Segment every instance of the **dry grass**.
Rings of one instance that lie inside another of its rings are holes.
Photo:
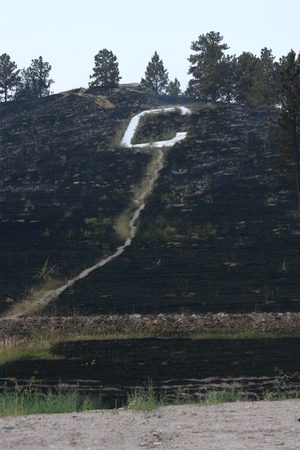
[[[56,359],[61,358],[52,351],[54,345],[63,342],[74,342],[94,340],[122,340],[135,339],[162,338],[178,338],[182,337],[197,340],[210,340],[217,339],[219,340],[268,339],[279,337],[273,333],[260,332],[256,330],[233,333],[224,332],[222,333],[202,333],[196,332],[178,333],[168,331],[162,332],[155,329],[148,329],[144,330],[137,330],[114,332],[107,331],[99,332],[87,332],[76,333],[76,331],[68,332],[56,331],[50,330],[41,332],[34,330],[25,335],[16,335],[3,338],[0,342],[0,364],[11,361],[31,358],[50,359]]]
[[[36,286],[31,287],[23,300],[15,304],[9,309],[5,311],[2,315],[2,317],[6,317],[18,314],[26,313],[27,315],[31,314],[39,314],[43,308],[42,306],[38,304],[38,301],[47,294],[61,286],[65,284],[64,280],[56,278],[50,276],[42,281]]]
[[[153,155],[151,160],[147,166],[145,175],[141,183],[133,188],[134,196],[134,200],[137,200],[147,189],[149,185],[150,181],[153,177],[156,169],[157,169],[158,165],[158,160],[157,162],[158,155],[158,151],[160,151],[156,148],[151,148],[151,151]],[[150,190],[149,192],[146,197],[150,194]]]
[[[127,239],[130,235],[130,221],[131,219],[129,211],[128,212],[124,212],[121,216],[118,217],[115,223],[114,227],[113,227],[119,238],[123,240]]]
[[[19,339],[13,336],[8,338],[1,340],[0,343],[0,364],[2,364],[13,361],[32,358],[47,359],[51,358],[52,360],[55,356],[49,351],[53,342],[49,339],[44,339],[39,340],[35,339],[30,340],[30,337],[24,337]]]
[[[116,131],[116,133],[112,143],[113,148],[121,149],[125,149],[121,146],[121,142],[126,131],[131,120],[131,118],[127,119],[124,119],[118,127]]]

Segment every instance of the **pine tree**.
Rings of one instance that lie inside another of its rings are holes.
[[[237,102],[244,104],[253,104],[253,93],[254,95],[253,87],[255,79],[255,75],[260,61],[258,57],[249,52],[244,52],[237,58],[236,73],[235,96]]]
[[[50,95],[50,87],[54,82],[54,80],[50,79],[49,75],[52,68],[48,62],[43,61],[42,55],[38,59],[31,60],[31,65],[27,69],[23,69],[21,73],[22,74],[20,87],[16,95],[16,98],[26,99],[33,98],[41,98]]]
[[[94,80],[88,84],[90,87],[101,86],[107,88],[112,88],[118,86],[120,79],[119,67],[116,56],[110,51],[104,49],[99,51],[97,55],[94,56],[95,65],[93,69],[93,73],[89,78]]]
[[[279,106],[278,111],[278,116],[276,121],[277,137],[277,148],[283,156],[283,161],[284,165],[281,174],[289,179],[289,170],[291,166],[294,170],[294,175],[293,177],[296,189],[297,197],[297,203],[298,215],[300,212],[300,181],[299,177],[300,173],[299,167],[300,121],[300,52],[297,58],[295,53],[292,49],[285,58],[281,58],[281,74],[280,72],[281,87],[277,102]]]
[[[280,87],[279,64],[275,62],[275,58],[272,54],[272,50],[268,49],[266,47],[261,50],[261,55],[254,68],[252,84],[249,97],[250,103],[255,106],[258,105],[274,107],[276,102],[277,91]]]
[[[223,39],[219,32],[212,31],[204,35],[200,35],[197,41],[192,42],[191,49],[194,53],[188,59],[191,64],[188,73],[194,77],[189,81],[188,92],[189,94],[196,98],[215,101],[220,97],[220,86],[222,83],[220,67],[220,63],[225,57],[224,53],[229,47],[225,44],[221,43]]]
[[[156,50],[153,55],[146,68],[145,74],[145,78],[141,78],[141,83],[153,91],[156,95],[160,94],[164,92],[169,80],[168,75],[168,71],[164,67],[163,61],[160,58]]]
[[[216,79],[217,87],[218,97],[224,101],[229,103],[235,99],[236,74],[237,60],[235,56],[227,55],[222,57],[217,67],[218,75]]]
[[[174,81],[170,81],[166,88],[166,93],[170,96],[174,98],[177,98],[181,93],[180,84],[179,80],[175,77]]]
[[[19,77],[20,70],[17,69],[17,66],[14,61],[11,61],[10,56],[5,53],[0,56],[0,95],[4,95],[4,102],[7,102],[12,95],[11,93],[16,90],[18,85],[20,81],[20,75]]]

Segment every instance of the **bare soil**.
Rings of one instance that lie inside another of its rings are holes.
[[[148,448],[192,450],[197,449],[215,450],[222,449],[268,449],[273,450],[277,448],[295,450],[300,448],[300,400],[277,402],[241,402],[212,405],[175,406],[165,407],[150,413],[125,410],[106,411],[96,411],[80,413],[45,415],[35,415],[23,417],[8,417],[0,420],[1,449],[8,450],[19,448],[32,450],[49,449],[64,450],[77,448],[89,450],[104,449],[131,449]]]

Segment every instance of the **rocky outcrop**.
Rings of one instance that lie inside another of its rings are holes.
[[[258,332],[283,336],[293,336],[299,334],[300,324],[300,313],[271,313],[229,314],[221,313],[215,314],[209,313],[207,314],[173,314],[141,315],[137,314],[129,315],[105,315],[89,317],[33,317],[13,319],[0,318],[0,336],[4,339],[11,336],[20,336],[29,335],[35,332],[42,333],[55,333],[78,336],[123,333],[130,335],[134,334],[144,336],[148,334],[152,336],[186,336],[199,333],[227,333]]]

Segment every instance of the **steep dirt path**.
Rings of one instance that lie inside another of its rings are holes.
[[[151,192],[154,186],[155,181],[157,180],[159,171],[163,168],[163,157],[164,155],[161,149],[159,149],[156,161],[157,166],[145,190],[133,201],[136,205],[136,209],[130,221],[130,234],[123,245],[117,248],[117,250],[111,255],[101,260],[96,264],[86,269],[75,277],[67,281],[67,283],[54,290],[48,292],[36,302],[35,306],[43,306],[55,299],[63,292],[79,280],[89,275],[93,271],[105,265],[123,253],[126,247],[130,246],[136,234],[136,222],[141,212],[145,206],[145,199]],[[14,319],[23,316],[25,311],[6,317]]]
[[[158,147],[156,162],[156,167],[151,178],[143,191],[134,201],[136,208],[130,222],[130,233],[125,242],[122,246],[118,247],[114,254],[102,259],[96,264],[86,269],[63,285],[53,290],[48,292],[37,301],[34,306],[44,306],[58,297],[63,292],[79,280],[88,276],[93,271],[105,265],[123,253],[126,247],[130,246],[136,234],[136,223],[142,210],[144,209],[147,197],[152,191],[156,180],[157,180],[159,172],[163,167],[163,160],[164,154],[161,148],[165,146],[171,146],[186,137],[186,133],[176,133],[180,134],[180,138],[174,139],[174,141],[164,141],[152,144],[153,146]],[[155,110],[145,111],[138,116],[138,120],[136,120],[136,116],[134,116],[134,127],[131,121],[126,131],[122,142],[128,143],[128,136],[130,136],[129,143],[133,135],[138,124],[139,118],[144,114],[156,113],[160,111],[164,111],[167,109],[163,108],[160,110]],[[27,312],[23,311],[6,317],[14,319],[21,317]],[[189,109],[181,107],[182,116],[190,113]],[[168,110],[175,110],[175,108],[168,108]],[[148,145],[150,144],[142,144],[142,146]],[[131,133],[127,133],[129,129]]]

